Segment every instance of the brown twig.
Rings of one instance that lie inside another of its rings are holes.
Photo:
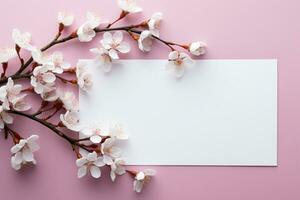
[[[33,115],[28,114],[14,110],[10,110],[6,112],[18,115],[28,118],[41,124],[45,126],[49,129],[51,130],[57,135],[61,137],[67,141],[73,146],[71,147],[75,146],[79,147],[89,152],[92,152],[93,150],[94,149],[90,149],[89,146],[83,145],[85,144],[81,144],[75,139],[73,139],[73,138],[66,135],[61,131],[55,127],[56,126],[44,120],[40,119]]]
[[[114,28],[110,28],[110,26],[107,28],[96,28],[94,29],[96,33],[107,32],[116,31],[121,30],[119,31],[133,32],[140,35],[143,32],[135,29],[143,25],[145,23],[140,23],[136,25],[124,26]],[[74,39],[78,37],[77,33],[75,31],[68,36],[64,37],[66,38],[59,39],[60,34],[56,35],[56,37],[48,44],[41,49],[41,51],[45,51],[54,46],[58,44],[66,42]],[[174,50],[175,49],[171,46],[174,45],[182,47],[184,45],[180,45],[172,42],[169,42],[163,39],[159,38],[155,36],[151,36],[155,39],[166,45],[172,49],[170,50]],[[20,74],[30,65],[33,60],[32,56],[16,73],[16,74]]]

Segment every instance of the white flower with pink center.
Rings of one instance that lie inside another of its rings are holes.
[[[103,38],[100,42],[104,48],[108,51],[109,56],[113,59],[119,59],[119,57],[118,53],[127,53],[130,51],[130,47],[128,43],[127,42],[123,42],[123,35],[121,31],[117,31],[112,34],[110,32],[106,32],[103,34]]]
[[[168,71],[174,74],[177,78],[181,78],[184,74],[187,68],[193,65],[194,61],[185,53],[180,52],[176,51],[172,51],[169,55],[169,59],[167,64],[166,67],[167,71]]]
[[[96,178],[100,178],[101,176],[101,172],[100,167],[104,166],[103,158],[102,157],[98,157],[97,153],[94,150],[94,152],[86,154],[87,155],[82,155],[82,157],[77,159],[76,162],[78,169],[77,175],[79,179],[80,178],[84,177],[88,172],[89,171],[92,177]]]

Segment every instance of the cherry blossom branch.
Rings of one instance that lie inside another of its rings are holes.
[[[143,32],[141,31],[136,30],[133,28],[137,28],[141,26],[141,24],[137,24],[137,25],[124,26],[113,28],[109,28],[110,26],[107,28],[99,29],[101,28],[96,28],[93,30],[97,33],[107,32],[116,31],[121,31],[132,32],[140,35]],[[73,33],[66,37],[61,39],[58,39],[60,35],[61,34],[57,34],[57,36],[48,44],[42,48],[41,49],[42,52],[47,50],[56,45],[72,40],[78,38],[78,36],[75,31]],[[184,46],[171,42],[167,41],[155,36],[151,36],[155,39],[166,45],[172,49],[170,50],[174,50],[175,49],[171,46],[174,45],[179,46],[183,48],[184,48]],[[30,65],[33,60],[32,56],[16,73],[16,74],[20,74],[21,73]],[[0,80],[0,84],[3,82],[5,82],[5,80]]]
[[[64,134],[63,132],[56,128],[56,126],[50,123],[45,120],[37,118],[35,115],[25,114],[27,113],[17,111],[15,110],[11,110],[7,112],[22,116],[37,122],[43,125],[55,133],[62,138],[69,142],[72,146],[72,147],[75,146],[79,147],[89,152],[92,152],[92,150],[91,150],[84,145],[79,143],[77,140],[70,137]]]
[[[186,67],[193,61],[187,53],[177,51],[177,46],[194,55],[202,55],[205,51],[205,44],[201,42],[195,42],[188,44],[180,44],[162,39],[159,33],[159,25],[162,18],[162,13],[154,13],[151,18],[140,23],[126,26],[111,27],[130,14],[142,11],[136,4],[135,0],[128,1],[117,0],[122,11],[118,18],[109,23],[103,29],[99,17],[92,12],[87,12],[87,21],[65,37],[61,37],[65,27],[72,25],[74,17],[68,13],[60,12],[58,16],[58,32],[50,42],[40,49],[32,45],[30,33],[23,33],[17,29],[13,30],[12,38],[15,44],[15,48],[0,49],[0,61],[3,71],[0,78],[0,129],[5,133],[5,138],[11,135],[15,144],[11,149],[12,154],[11,164],[14,169],[18,170],[26,163],[36,163],[33,154],[38,148],[37,142],[38,135],[32,135],[25,139],[7,125],[13,124],[13,118],[10,114],[24,117],[37,122],[51,130],[51,132],[66,140],[71,146],[77,157],[76,164],[78,168],[78,178],[84,177],[89,171],[94,178],[99,178],[101,174],[100,167],[110,167],[112,181],[114,181],[117,175],[128,173],[134,178],[134,188],[135,192],[141,192],[143,185],[149,181],[150,177],[154,175],[154,171],[149,169],[141,171],[126,170],[121,155],[121,151],[117,146],[116,141],[129,139],[120,125],[116,123],[89,125],[81,125],[78,114],[79,110],[78,101],[73,93],[61,91],[56,81],[58,80],[65,84],[73,84],[86,91],[92,86],[91,75],[86,69],[86,63],[79,62],[74,66],[64,62],[62,53],[56,52],[45,56],[44,52],[56,45],[77,39],[81,42],[90,42],[98,33],[103,33],[100,47],[91,49],[90,52],[96,55],[95,59],[104,72],[109,72],[114,61],[119,58],[119,53],[127,53],[131,50],[129,44],[123,40],[123,32],[128,33],[137,44],[142,53],[151,51],[153,41],[157,41],[171,49],[166,65],[174,71],[177,78],[182,78]],[[29,94],[38,94],[42,101],[38,109],[31,114],[26,113],[32,107],[24,101],[25,97]],[[9,77],[5,75],[9,60],[17,56],[21,64],[17,71]],[[23,89],[21,84],[15,84],[14,81],[22,79],[29,80],[31,86]],[[32,54],[25,63],[21,56],[20,51],[28,50]],[[84,138],[73,138],[64,133],[64,129],[77,133],[77,137],[85,134]],[[66,111],[58,116],[60,120],[56,125],[48,121],[57,116],[58,111]],[[67,73],[72,76],[72,79],[63,77]]]
[[[8,79],[9,78],[13,79],[14,80],[25,79],[29,79],[32,75],[32,73],[26,73],[22,74],[16,74],[9,76],[11,77],[5,77],[0,79],[0,85],[2,85],[6,83],[7,83]]]

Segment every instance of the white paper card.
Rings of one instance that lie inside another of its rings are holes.
[[[277,60],[204,60],[196,61],[196,65],[188,70],[182,79],[177,79],[165,71],[166,60],[121,60],[110,73],[106,74],[92,61],[87,61],[89,70],[93,74],[94,87],[87,93],[80,91],[80,109],[83,123],[88,123],[94,121],[117,121],[122,123],[128,132],[129,138],[124,147],[123,157],[128,164],[137,165],[233,165],[256,166],[277,166]]]

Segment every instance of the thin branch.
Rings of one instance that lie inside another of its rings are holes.
[[[57,135],[61,137],[67,141],[73,146],[76,146],[81,148],[89,152],[93,152],[92,151],[91,149],[88,148],[90,147],[83,144],[80,144],[77,140],[70,137],[66,135],[61,131],[55,127],[56,126],[48,122],[38,118],[33,115],[28,114],[14,110],[10,110],[6,112],[22,116],[37,122],[45,126]]]
[[[114,28],[102,28],[104,29],[96,28],[94,29],[96,33],[115,31],[121,30],[119,31],[133,32],[140,35],[142,31],[136,30],[134,29],[143,25],[143,23],[139,23],[141,24],[127,26],[123,26]],[[52,41],[41,49],[42,52],[47,50],[52,47],[58,44],[66,42],[74,39],[78,37],[77,33],[75,31],[68,36],[64,37],[66,38],[58,39],[60,35],[55,37]],[[155,36],[151,36],[155,39],[161,42],[169,47],[173,50],[175,49],[170,47],[173,45],[176,45],[182,47],[182,45],[180,45],[170,42],[164,40]],[[16,74],[20,74],[30,65],[33,60],[32,56],[16,73]]]
[[[2,63],[2,67],[3,71],[1,74],[1,78],[5,77],[6,72],[8,67],[8,63],[6,62],[7,63]]]
[[[15,80],[22,79],[26,79],[30,78],[32,74],[30,73],[26,73],[24,74],[15,74],[11,76],[10,77],[11,79]],[[0,85],[1,85],[7,82],[7,81],[9,77],[5,77],[4,77],[0,79]]]

